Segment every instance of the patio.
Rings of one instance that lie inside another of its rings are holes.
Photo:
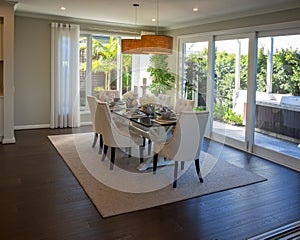
[[[267,149],[272,150],[276,149],[276,153],[277,152],[291,156],[300,159],[300,148],[298,144],[293,142],[284,140],[268,135],[262,133],[257,131],[255,131],[254,143],[259,146]],[[236,126],[216,121],[214,121],[213,124],[213,131],[217,133],[240,141],[244,141],[245,137],[245,127],[243,126]]]

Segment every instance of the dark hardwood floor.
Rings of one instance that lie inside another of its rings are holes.
[[[32,130],[16,131],[17,144],[5,145],[0,145],[0,239],[60,239],[134,239],[138,240],[155,239],[244,239],[252,236],[295,221],[300,219],[300,173],[225,146],[220,158],[268,178],[268,181],[192,199],[141,211],[121,215],[104,219],[100,215],[60,156],[47,138],[48,135],[74,132],[74,129],[51,130],[47,129]],[[83,127],[75,131],[90,131],[90,127]]]

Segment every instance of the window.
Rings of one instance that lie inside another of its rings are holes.
[[[87,95],[90,95],[98,97],[99,90],[117,89],[118,83],[118,70],[120,67],[118,64],[118,58],[119,38],[116,37],[106,36],[86,35],[82,34],[80,40],[80,102],[81,110],[86,110],[87,105],[86,98]]]
[[[262,147],[296,157],[298,156],[299,149],[297,146],[300,141],[300,51],[300,35],[288,35],[284,36],[276,36],[262,37],[258,38],[257,71],[256,105],[255,134],[255,144]]]
[[[81,111],[88,110],[86,96],[91,95],[98,98],[99,92],[101,90],[117,89],[122,94],[133,89],[134,86],[142,86],[142,78],[146,78],[149,79],[149,73],[147,73],[147,68],[149,64],[149,55],[127,54],[120,54],[120,41],[121,37],[104,36],[89,34],[81,34],[80,39],[80,103]],[[150,83],[148,79],[148,84]]]
[[[183,77],[182,81],[183,89],[182,95],[186,98],[195,100],[197,106],[201,106],[206,107],[206,97],[207,81],[208,59],[208,40],[203,42],[197,42],[185,43],[183,48],[185,53],[183,53],[184,57]]]

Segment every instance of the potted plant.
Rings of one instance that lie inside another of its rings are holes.
[[[206,109],[206,107],[204,106],[197,106],[193,108],[194,112],[199,112],[207,110]]]
[[[150,74],[152,81],[148,89],[152,92],[151,93],[156,95],[160,94],[164,94],[167,90],[171,90],[175,82],[175,77],[169,70],[167,61],[167,57],[168,56],[164,55],[155,54],[150,57],[150,65],[147,70]]]

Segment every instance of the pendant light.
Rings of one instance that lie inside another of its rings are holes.
[[[121,53],[126,54],[141,54],[141,39],[122,39],[121,42]],[[135,24],[137,27],[137,10],[139,6],[140,5],[136,3],[132,5],[135,7]]]
[[[156,34],[154,35],[142,35],[141,38],[141,43],[142,51],[143,53],[152,54],[172,54],[173,42],[173,38],[169,36],[161,35],[158,34],[159,14],[159,7],[158,0],[156,0],[156,15],[157,13],[156,20]]]

